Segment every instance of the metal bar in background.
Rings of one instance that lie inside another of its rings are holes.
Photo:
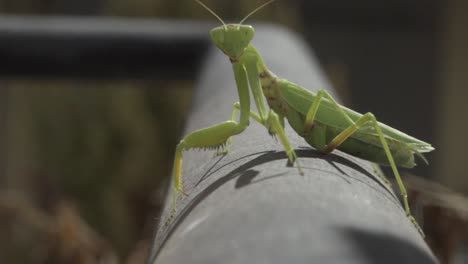
[[[150,263],[329,263],[433,263],[437,262],[422,238],[408,219],[400,203],[390,188],[380,181],[369,162],[350,156],[338,151],[326,156],[312,149],[288,127],[286,132],[296,150],[304,170],[305,176],[299,175],[296,167],[288,167],[286,156],[281,145],[269,136],[265,128],[251,120],[251,125],[241,134],[234,137],[232,150],[226,155],[218,158],[211,152],[188,151],[184,153],[183,177],[189,196],[178,198],[178,211],[173,220],[166,224],[172,208],[171,192],[168,193],[166,205],[155,238],[151,254]],[[318,65],[301,38],[284,29],[271,26],[256,26],[256,36],[253,42],[263,56],[271,70],[282,77],[314,90],[324,88],[333,93]],[[238,100],[232,70],[228,59],[217,49],[210,53],[199,82],[192,111],[188,119],[186,133],[230,119],[233,103]]]
[[[134,78],[153,79],[190,79],[195,77],[195,70],[208,45],[210,24],[190,21],[181,21],[129,19],[114,18],[13,16],[1,15],[0,20],[0,78],[79,78],[108,79]]]

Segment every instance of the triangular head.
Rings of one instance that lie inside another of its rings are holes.
[[[226,25],[220,26],[213,29],[210,32],[211,39],[220,50],[232,59],[236,59],[239,58],[250,43],[254,36],[255,32],[254,28],[250,25],[232,24],[228,24]]]
[[[210,31],[210,35],[212,40],[219,49],[233,60],[237,60],[243,53],[250,43],[254,36],[255,32],[254,28],[249,25],[242,25],[243,22],[249,17],[267,5],[273,2],[274,0],[269,1],[256,8],[237,24],[226,24],[220,17],[204,4],[198,0],[194,0],[206,9],[216,17],[223,25],[215,28]]]

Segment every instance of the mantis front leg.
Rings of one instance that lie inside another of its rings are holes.
[[[300,174],[303,175],[303,172],[299,162],[297,160],[297,156],[294,150],[290,144],[284,130],[284,116],[280,116],[270,109],[268,112],[260,82],[257,65],[258,62],[256,57],[248,57],[245,62],[245,70],[246,70],[250,86],[259,113],[256,113],[250,110],[249,114],[253,119],[267,128],[269,133],[273,135],[277,134],[285,150],[289,160],[293,165],[295,161]],[[242,104],[236,103],[233,108],[232,116],[232,120],[236,120],[236,115],[239,110],[241,111],[241,119],[242,117]],[[220,153],[221,154],[227,153],[232,145],[232,138],[229,138],[227,145]]]
[[[228,139],[234,135],[241,133],[249,124],[250,100],[246,73],[242,64],[234,64],[233,65],[239,98],[239,105],[241,114],[239,122],[232,120],[224,122],[214,126],[198,130],[191,133],[182,139],[177,146],[174,161],[174,180],[173,203],[173,211],[176,211],[176,205],[177,193],[185,193],[183,189],[182,174],[182,169],[183,151],[195,148],[218,148],[225,144]]]

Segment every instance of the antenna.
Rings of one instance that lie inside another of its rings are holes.
[[[195,1],[207,10],[213,15],[224,25],[225,29],[227,29],[227,27],[225,23],[217,14],[204,4],[200,1],[199,0],[195,0]]]
[[[255,9],[250,13],[243,19],[241,21],[239,24],[240,25],[249,17],[261,9],[273,2],[275,1],[273,0],[271,0],[263,4]]]

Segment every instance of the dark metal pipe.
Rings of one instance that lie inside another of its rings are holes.
[[[79,17],[69,17],[9,16],[1,15],[0,20],[0,78],[74,78],[113,79],[133,78],[156,79],[190,79],[195,77],[197,67],[209,43],[206,33],[210,28],[210,24],[190,21],[180,21]]]
[[[376,175],[370,163],[337,151],[325,156],[311,148],[288,127],[287,134],[295,147],[306,175],[300,176],[296,168],[287,166],[287,158],[280,143],[269,137],[265,128],[252,121],[244,133],[235,137],[231,152],[222,157],[213,156],[213,152],[190,151],[185,153],[183,176],[188,197],[179,197],[177,214],[170,224],[164,225],[171,212],[171,192],[168,198],[154,242],[150,263],[321,263],[433,263],[437,262],[422,238],[408,219],[400,203],[391,190]],[[333,93],[316,60],[299,37],[282,28],[270,26],[256,26],[257,33],[253,43],[264,57],[265,61],[271,70],[282,77],[314,90],[324,88]],[[233,102],[238,101],[232,70],[228,60],[219,50],[213,50],[210,54],[198,84],[192,111],[189,117],[185,133],[230,119]]]

